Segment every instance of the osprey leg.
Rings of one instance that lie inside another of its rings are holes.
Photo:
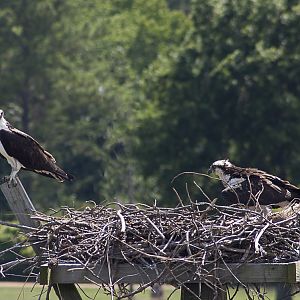
[[[13,186],[17,186],[17,182],[16,178],[18,171],[19,173],[20,168],[12,168],[11,175],[10,173],[8,185],[11,186],[11,185]]]

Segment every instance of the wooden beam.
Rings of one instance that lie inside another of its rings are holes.
[[[9,185],[7,179],[3,178],[0,182],[0,187],[11,209],[14,213],[20,224],[35,228],[39,226],[39,222],[31,218],[31,215],[35,213],[35,209],[21,182],[20,182],[19,178],[16,178],[17,185]],[[58,283],[54,288],[57,295],[60,300],[82,300],[82,299],[74,284],[62,284]],[[41,254],[41,250],[36,245],[33,248],[37,255]]]
[[[300,261],[291,263],[251,263],[240,266],[236,264],[230,264],[226,267],[220,266],[216,275],[220,278],[222,283],[238,283],[239,281],[245,283],[273,283],[277,282],[288,283],[295,283],[300,282]],[[51,272],[50,276],[46,275],[48,271],[48,267],[46,264],[41,266],[41,278],[47,278],[47,282],[42,281],[41,284],[54,283],[89,283],[87,282],[109,283],[109,273],[106,265],[91,267],[91,269],[85,268],[79,264],[60,264],[56,266],[51,266]],[[160,272],[164,266],[159,267],[155,270],[146,268],[138,265],[133,266],[128,263],[111,265],[111,272],[112,282],[116,281],[126,283],[146,283],[154,280],[157,276],[157,271]],[[190,267],[186,268],[177,268],[173,275],[166,273],[160,279],[161,282],[170,283],[174,281],[173,276],[174,274],[180,282],[199,283],[201,280],[195,276],[196,271]]]
[[[298,261],[294,263],[290,265],[289,264],[288,273],[288,281],[286,282],[292,283],[296,283],[300,282],[300,261]]]
[[[271,283],[278,282],[291,283],[295,283],[300,282],[299,269],[299,261],[295,262],[287,263],[251,263],[242,265],[234,264],[228,264],[228,267],[224,267],[219,270],[219,275],[223,282],[238,282],[237,277],[241,282],[248,283]],[[233,271],[231,273],[228,268]]]

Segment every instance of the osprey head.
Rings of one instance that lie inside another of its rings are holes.
[[[214,173],[218,175],[221,173],[224,173],[225,169],[229,167],[231,167],[234,165],[227,159],[225,160],[218,160],[213,163],[210,167],[208,171],[209,175],[210,173]]]
[[[4,116],[4,111],[0,109],[0,121]]]

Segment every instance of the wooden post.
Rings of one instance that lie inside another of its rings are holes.
[[[20,180],[16,177],[17,183],[15,186],[9,185],[6,179],[2,179],[0,182],[0,187],[9,205],[9,206],[16,216],[20,224],[30,227],[38,227],[40,223],[30,217],[36,211]],[[80,295],[74,284],[55,284],[54,288],[57,295],[60,300],[82,300]],[[37,247],[33,247],[37,255],[41,253],[40,249]]]
[[[36,220],[31,219],[30,215],[32,215],[36,211],[32,203],[23,186],[18,178],[16,178],[17,182],[16,186],[9,187],[8,182],[3,178],[0,183],[2,192],[4,195],[9,205],[9,206],[16,216],[18,220],[21,225],[25,225],[33,228],[39,226],[39,222],[35,221]]]
[[[196,300],[199,298],[194,295],[200,296],[200,284],[198,283],[189,283],[191,284],[186,284],[186,285],[181,287],[181,300]],[[195,294],[195,295],[193,294],[194,292]]]
[[[190,283],[188,284],[187,284],[181,288],[181,300],[200,300],[198,299],[205,300],[211,300],[215,299],[222,300],[226,300],[227,298],[226,291],[218,290],[217,295],[215,295],[214,291],[204,284],[194,283]]]

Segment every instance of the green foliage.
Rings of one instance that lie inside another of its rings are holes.
[[[192,180],[205,182],[197,177],[182,176],[171,185],[172,177],[183,171],[205,171],[212,161],[226,156],[239,164],[256,166],[298,182],[300,177],[296,167],[300,163],[297,151],[299,138],[299,50],[298,36],[300,11],[298,1],[228,0],[189,1],[133,0],[124,1],[42,0],[36,3],[27,0],[3,1],[0,7],[0,42],[1,108],[5,109],[7,118],[13,125],[27,131],[35,137],[56,157],[59,164],[77,178],[74,183],[60,184],[38,175],[22,172],[21,177],[38,209],[66,204],[72,206],[87,200],[99,202],[104,200],[143,201],[152,202],[154,198],[174,204],[175,195],[170,187],[174,184],[183,194],[186,180],[199,192]],[[9,166],[2,161],[0,173],[9,173]]]
[[[164,199],[171,199],[170,188],[164,187],[178,173],[184,171],[205,171],[214,160],[227,157],[239,164],[256,166],[284,177],[291,178],[296,182],[300,181],[296,166],[300,164],[298,152],[300,135],[299,128],[299,102],[300,92],[298,80],[299,74],[299,43],[295,40],[299,26],[299,6],[297,2],[289,1],[233,1],[194,1],[192,9],[194,29],[185,43],[184,48],[174,59],[167,73],[154,70],[155,76],[150,73],[146,78],[148,107],[138,120],[139,125],[134,132],[139,138],[135,151],[145,176],[154,177],[163,194]]]
[[[24,241],[24,237],[21,235],[19,235],[18,231],[16,228],[12,228],[0,225],[0,251],[2,251]],[[13,261],[15,258],[16,253],[7,251],[9,252],[2,254],[0,259],[1,263],[5,262],[6,261]],[[21,250],[20,249],[19,254],[23,256],[28,257],[32,256],[34,252],[33,251],[31,247],[29,247]],[[13,250],[17,252],[18,252],[18,249]]]
[[[1,89],[5,91],[1,105],[6,111],[7,119],[15,126],[25,130],[35,137],[54,155],[61,166],[76,177],[75,183],[61,185],[46,178],[24,172],[20,175],[30,195],[38,209],[65,204],[72,206],[81,201],[92,200],[97,202],[117,198],[124,201],[133,201],[137,194],[143,195],[147,184],[139,185],[142,177],[135,169],[138,163],[130,156],[133,137],[127,134],[127,129],[133,126],[133,115],[139,105],[144,99],[141,81],[144,72],[159,60],[172,54],[182,41],[191,23],[183,13],[169,10],[165,1],[155,0],[145,2],[140,0],[124,1],[41,0],[38,5],[30,1],[18,0],[13,2],[8,2],[1,5],[2,25],[0,30],[1,66]],[[6,172],[10,168],[3,162]]]

